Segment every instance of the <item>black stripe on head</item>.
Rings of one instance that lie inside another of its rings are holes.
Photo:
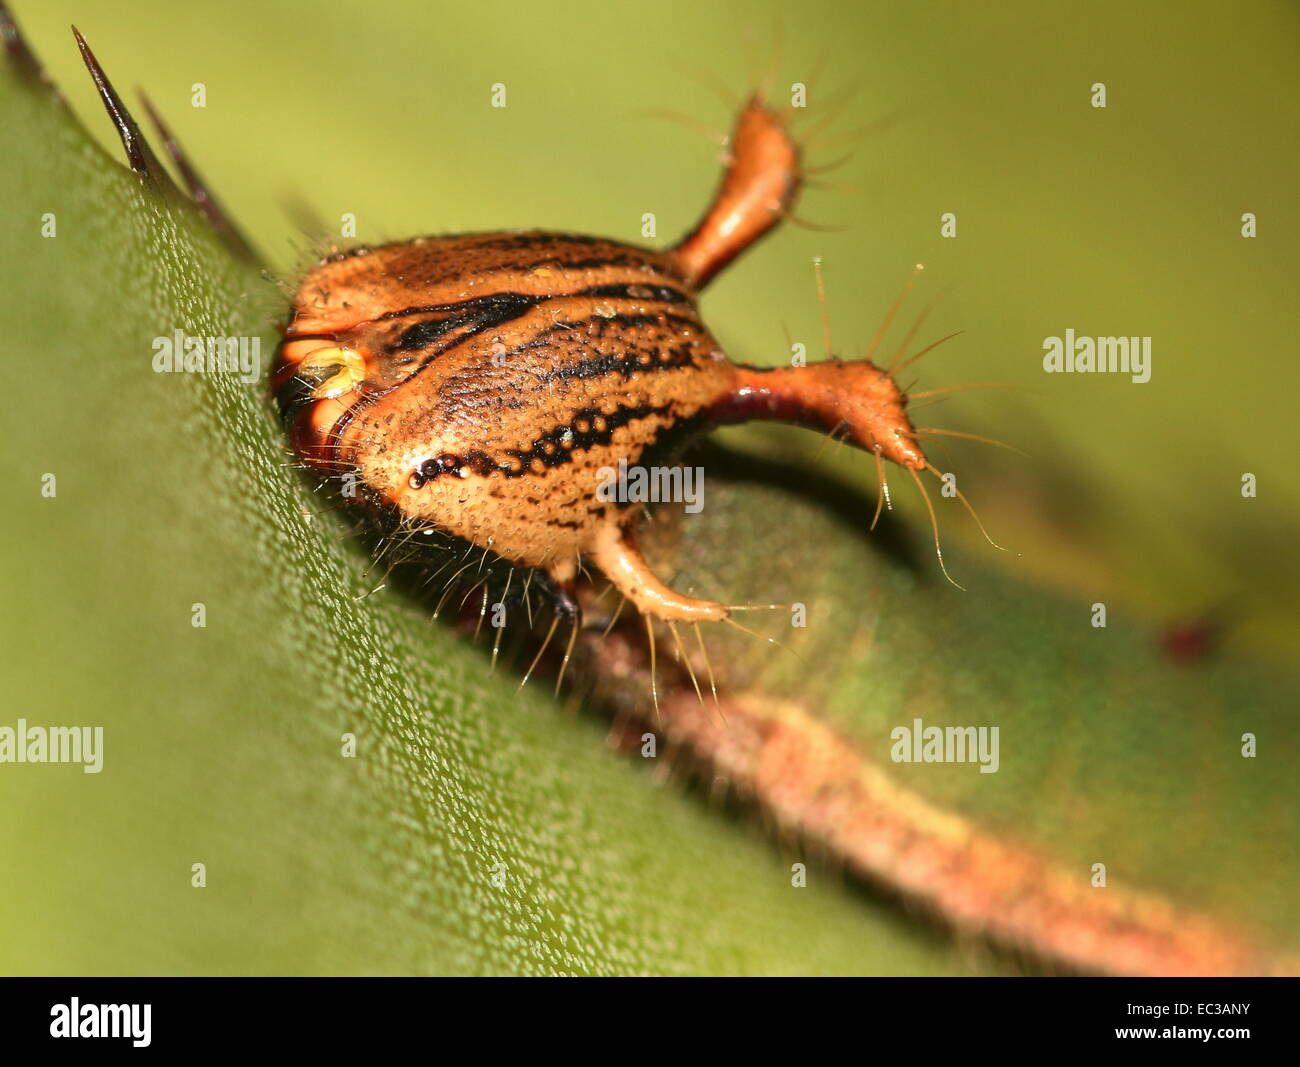
[[[587,288],[570,295],[579,296],[663,302],[677,304],[692,304],[692,299],[681,291],[668,286],[652,285],[641,283],[628,283],[626,284],[612,284]]]
[[[447,306],[416,309],[387,314],[382,318],[392,318],[407,314],[428,313],[437,316],[414,324],[401,333],[392,347],[394,351],[411,351],[423,349],[448,333],[462,326],[468,326],[475,332],[498,325],[521,316],[546,298],[510,292],[502,292]]]
[[[688,345],[681,344],[668,348],[645,348],[629,345],[625,354],[602,354],[544,372],[537,376],[538,387],[557,381],[582,381],[617,372],[625,381],[640,373],[646,374],[679,369],[693,365],[694,353]],[[652,357],[647,363],[641,359],[646,353]],[[661,356],[665,351],[669,354],[666,359]]]
[[[527,449],[506,449],[503,454],[515,461],[495,460],[484,451],[474,450],[458,455],[443,455],[427,461],[412,476],[412,488],[419,488],[431,481],[444,476],[465,477],[467,472],[486,477],[497,470],[510,479],[533,474],[531,468],[534,461],[540,460],[546,469],[553,469],[573,462],[574,452],[609,443],[615,431],[638,420],[667,413],[672,405],[666,404],[658,406],[622,406],[610,415],[596,408],[585,408],[576,412],[569,424],[556,425],[537,437]],[[597,419],[603,420],[603,428],[596,429]],[[577,423],[586,423],[587,430],[578,429]]]
[[[527,450],[508,449],[504,452],[520,462],[520,469],[506,471],[508,477],[517,477],[528,473],[532,462],[539,459],[548,470],[572,462],[572,452],[610,443],[615,431],[635,421],[668,412],[671,404],[659,405],[619,406],[614,413],[607,414],[596,408],[584,408],[576,412],[568,424],[557,425],[539,436]],[[596,429],[597,419],[604,423],[604,429]],[[583,430],[578,427],[578,423],[586,423],[587,429]]]

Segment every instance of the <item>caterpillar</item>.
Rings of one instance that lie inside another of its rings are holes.
[[[709,282],[785,217],[800,189],[800,154],[781,112],[752,97],[737,118],[729,163],[714,201],[692,232],[666,253],[586,235],[535,230],[432,237],[332,253],[307,273],[296,293],[271,382],[289,422],[294,451],[324,474],[354,473],[367,499],[416,528],[434,528],[546,576],[569,612],[577,611],[572,587],[585,560],[592,562],[643,615],[666,622],[723,621],[735,606],[686,595],[667,584],[647,565],[635,541],[640,506],[597,498],[599,471],[645,463],[716,427],[752,420],[781,421],[835,433],[868,453],[916,475],[931,467],[906,410],[907,398],[889,371],[868,359],[834,360],[774,369],[730,361],[701,318],[697,299]]]
[[[739,109],[720,186],[698,224],[667,252],[575,233],[526,230],[439,236],[331,251],[309,269],[294,292],[269,381],[301,465],[354,484],[356,500],[405,533],[439,533],[543,579],[576,634],[582,619],[574,584],[587,563],[595,566],[648,623],[729,622],[742,606],[694,597],[671,587],[648,565],[635,540],[643,504],[605,498],[597,492],[604,470],[633,468],[675,452],[685,443],[718,427],[754,420],[792,423],[837,437],[872,455],[881,487],[873,527],[888,496],[886,460],[910,474],[925,500],[942,568],[936,510],[919,474],[941,475],[928,459],[896,375],[947,337],[902,360],[913,332],[886,367],[872,361],[878,338],[863,357],[845,360],[827,351],[825,360],[774,369],[730,360],[699,315],[699,296],[719,273],[788,217],[805,178],[800,149],[789,129],[793,108],[778,109],[756,94]],[[137,173],[158,182],[166,175],[79,33],[78,44]],[[146,108],[201,211],[232,250],[247,258],[251,250],[146,99]],[[978,523],[965,494],[955,492]]]

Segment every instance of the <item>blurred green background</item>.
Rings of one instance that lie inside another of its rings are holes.
[[[832,113],[810,162],[851,158],[801,201],[799,215],[834,232],[786,227],[721,277],[704,301],[705,316],[734,359],[782,363],[791,339],[820,344],[810,259],[824,257],[836,351],[859,354],[916,262],[927,268],[899,324],[939,296],[922,339],[965,331],[920,363],[921,389],[993,379],[1018,388],[964,393],[927,411],[935,424],[1009,440],[1030,458],[952,441],[939,465],[959,472],[995,536],[1020,554],[994,564],[1085,603],[1105,600],[1151,628],[1220,606],[1234,654],[1284,664],[1294,653],[1300,566],[1290,549],[1300,510],[1293,425],[1299,248],[1294,179],[1300,159],[1300,16],[1292,4],[708,4],[312,4],[229,3],[209,10],[136,2],[15,5],[31,44],[95,136],[119,154],[66,27],[75,21],[121,89],[143,85],[238,220],[289,283],[311,254],[282,204],[301,196],[328,221],[353,212],[361,241],[431,232],[540,226],[639,239],[642,213],[655,212],[663,245],[693,225],[716,181],[718,148],[695,131],[647,112],[674,112],[722,132],[731,119],[720,89],[742,95],[773,66],[778,87],[808,83],[811,129]],[[98,319],[77,322],[79,278],[60,260],[78,238],[46,251],[15,221],[7,357],[36,369],[21,372],[8,589],[16,714],[132,700],[120,729],[143,729],[139,699],[153,691],[176,762],[141,761],[117,811],[138,811],[148,769],[166,768],[165,810],[139,828],[155,847],[123,856],[92,776],[10,778],[13,843],[4,873],[2,964],[9,970],[801,970],[939,971],[977,966],[897,924],[881,907],[829,888],[810,906],[780,890],[781,864],[766,847],[608,761],[590,723],[552,730],[543,694],[529,696],[538,716],[492,719],[491,698],[450,698],[458,722],[486,723],[487,736],[424,719],[422,683],[344,661],[313,669],[316,650],[268,625],[290,609],[289,590],[263,591],[255,563],[218,557],[253,508],[212,520],[210,490],[237,491],[247,472],[201,473],[187,494],[188,455],[140,414],[177,403],[175,389],[92,368],[97,335],[150,336],[128,328],[130,293],[83,297]],[[482,875],[485,853],[516,841],[539,885],[567,831],[557,823],[540,842],[528,834],[554,798],[600,787],[618,791],[624,822],[570,805],[590,845],[555,900],[524,891],[495,908],[457,890]],[[1065,332],[1153,336],[1152,380],[1042,374],[1042,339]],[[344,704],[383,704],[366,714],[390,754],[364,819],[311,832],[311,811],[333,819],[350,786],[328,747],[349,721]],[[202,832],[236,865],[245,832],[285,865],[243,872],[246,907],[230,902],[199,922],[186,872]],[[230,672],[181,656],[166,612],[232,586],[251,608],[226,636]],[[473,772],[454,797],[401,798],[392,750],[434,731]],[[377,636],[373,617],[355,623],[381,651],[432,657],[444,694],[482,665],[405,615]],[[73,541],[52,537],[29,486],[59,451],[85,491]],[[266,728],[287,740],[298,727],[265,711],[276,700],[320,708],[318,767],[266,746]],[[679,863],[696,869],[710,868],[711,908],[732,899],[734,913],[692,918],[698,899],[644,904],[646,884],[669,887]],[[625,826],[680,822],[679,852],[618,851]],[[239,705],[248,663],[290,665],[230,721],[205,720],[202,710]],[[267,294],[226,278],[222,298],[262,331],[278,311]],[[140,942],[141,918],[112,923],[135,891],[172,940]],[[167,559],[168,544],[186,546],[179,587],[122,559]],[[32,351],[48,337],[79,328],[78,380],[64,377],[66,350]],[[563,926],[595,898],[605,900],[601,934],[585,940]],[[828,450],[822,462],[863,484],[871,480],[860,456]],[[775,449],[791,437],[750,428],[729,434],[749,447]],[[114,611],[158,626],[118,647]],[[464,928],[412,942],[442,907]],[[983,553],[963,518],[945,518],[944,536]],[[323,595],[312,624],[326,629],[348,610]],[[608,865],[636,872],[610,906]],[[44,412],[68,416],[83,434],[76,448]],[[129,183],[106,180],[104,197],[126,206]],[[184,413],[200,455],[210,424]],[[939,237],[941,213],[957,213],[958,238]],[[1258,476],[1258,499],[1240,497],[1244,471]],[[1240,215],[1256,214],[1260,235],[1242,239]],[[1106,83],[1108,107],[1089,106],[1092,83]],[[489,107],[490,86],[507,85],[508,107]],[[104,471],[87,469],[85,447],[99,445]],[[147,391],[88,396],[85,384]],[[273,527],[297,507],[285,488]],[[190,107],[193,83],[206,85],[207,107]],[[756,913],[770,927],[764,937],[743,926]],[[194,285],[218,271],[200,256]],[[11,136],[9,160],[31,143]],[[158,896],[163,869],[177,888]],[[202,687],[188,709],[174,699]],[[396,835],[376,846],[375,825]]]

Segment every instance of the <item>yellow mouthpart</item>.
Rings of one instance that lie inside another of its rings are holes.
[[[337,372],[326,378],[312,390],[311,396],[315,399],[334,399],[356,389],[365,380],[365,362],[361,354],[350,348],[340,346],[323,348],[312,352],[299,364],[300,374],[316,377],[336,367]]]

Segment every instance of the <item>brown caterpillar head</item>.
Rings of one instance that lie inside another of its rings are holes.
[[[429,238],[322,261],[299,286],[289,329],[279,350],[274,379],[299,457],[321,472],[357,474],[368,498],[394,510],[408,524],[433,526],[532,567],[574,569],[580,553],[591,549],[603,524],[627,525],[635,513],[596,499],[599,469],[636,459],[672,430],[703,423],[702,411],[730,386],[734,371],[699,320],[692,290],[672,257],[620,243],[573,235],[527,232]]]
[[[504,232],[428,238],[332,255],[318,263],[298,289],[274,376],[298,456],[317,470],[358,475],[367,496],[411,526],[434,527],[515,563],[544,570],[561,590],[571,583],[584,559],[590,559],[641,612],[670,622],[727,619],[731,607],[678,594],[655,576],[635,547],[635,522],[640,504],[598,493],[599,471],[633,468],[692,434],[748,418],[784,421],[828,431],[873,454],[884,490],[884,460],[906,469],[922,490],[918,471],[932,473],[893,373],[901,352],[883,368],[870,361],[876,344],[859,360],[828,358],[823,362],[767,370],[728,360],[699,317],[695,295],[728,263],[785,217],[799,186],[800,153],[785,127],[789,116],[754,100],[739,115],[726,170],[715,201],[696,229],[669,252],[657,252],[597,237],[537,231]]]

